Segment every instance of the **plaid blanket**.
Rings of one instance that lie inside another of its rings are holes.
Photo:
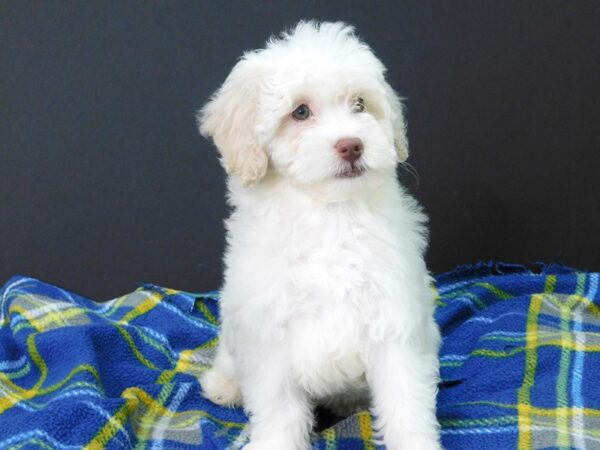
[[[246,417],[242,410],[217,407],[202,397],[197,376],[211,364],[218,330],[218,293],[193,294],[144,284],[135,292],[101,304],[28,277],[13,277],[0,292],[0,448],[52,448],[61,449],[98,448],[175,448],[238,449],[247,442]],[[557,266],[547,266],[534,273],[521,266],[490,264],[463,267],[436,278],[439,294],[437,315],[444,337],[441,353],[441,382],[438,400],[438,413],[442,428],[443,446],[447,449],[600,449],[600,318],[599,275]],[[375,449],[371,416],[366,410],[314,436],[314,449]]]

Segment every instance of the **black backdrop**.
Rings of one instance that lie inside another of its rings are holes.
[[[220,255],[223,249],[224,177],[212,146],[196,133],[194,113],[223,80],[242,50],[261,46],[267,37],[303,17],[352,22],[388,67],[390,81],[407,100],[411,160],[421,179],[402,173],[404,182],[425,206],[431,220],[430,268],[437,273],[462,263],[491,259],[517,262],[556,261],[591,269],[600,269],[599,197],[600,37],[600,2],[588,1],[293,1],[225,1],[180,2],[49,2],[1,1],[0,11],[0,280],[18,272],[40,278],[101,300],[129,292],[142,280],[191,291],[218,288],[221,277]]]

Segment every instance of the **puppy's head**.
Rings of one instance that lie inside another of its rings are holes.
[[[366,45],[356,37],[352,27],[341,23],[300,22],[293,30],[269,41],[265,49],[247,52],[235,66],[223,85],[199,113],[198,120],[203,135],[212,137],[221,154],[226,170],[246,185],[259,181],[270,171],[308,189],[315,186],[330,188],[373,183],[385,176],[393,176],[397,163],[409,157],[402,108],[399,98],[384,78],[385,68]]]

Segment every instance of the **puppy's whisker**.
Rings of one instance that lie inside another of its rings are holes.
[[[419,189],[420,183],[420,177],[418,172],[414,166],[407,161],[404,161],[399,164],[399,170],[407,173],[413,177],[415,181],[414,187],[415,191]]]

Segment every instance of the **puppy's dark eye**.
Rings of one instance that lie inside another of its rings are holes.
[[[309,108],[306,104],[300,104],[292,113],[292,115],[295,120],[301,121],[305,120],[309,118],[311,114],[311,112]]]
[[[353,112],[364,112],[365,110],[364,98],[359,97],[358,98],[357,97],[353,106]]]

